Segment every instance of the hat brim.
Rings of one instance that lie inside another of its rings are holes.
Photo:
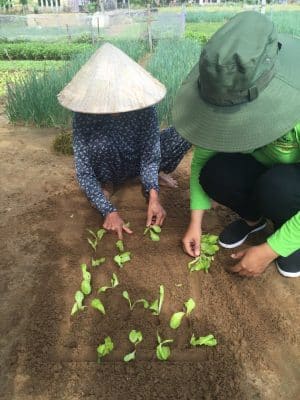
[[[204,101],[201,97],[198,87],[199,65],[195,65],[177,93],[173,109],[173,123],[178,133],[191,143],[198,146],[216,151],[231,152],[249,151],[263,146],[277,139],[296,125],[300,120],[300,40],[287,36],[280,36],[279,40],[282,44],[282,48],[279,53],[279,60],[277,73],[268,86],[259,95],[254,101],[245,103],[239,105],[222,107],[213,105]]]

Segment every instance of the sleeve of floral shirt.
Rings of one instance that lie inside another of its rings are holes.
[[[161,158],[160,143],[160,133],[158,123],[157,113],[155,107],[151,107],[144,110],[144,142],[142,147],[141,160],[140,175],[141,181],[146,193],[149,193],[150,189],[154,189],[158,192],[159,190],[158,177]]]
[[[95,174],[90,161],[90,157],[84,134],[85,129],[88,127],[84,125],[84,119],[75,115],[73,122],[73,144],[75,164],[76,172],[78,181],[81,188],[86,194],[86,195],[91,202],[99,211],[104,217],[108,214],[116,210],[116,208],[107,200],[102,191],[100,183]]]

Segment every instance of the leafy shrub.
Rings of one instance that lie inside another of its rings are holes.
[[[186,31],[185,33],[185,37],[191,39],[199,41],[202,45],[206,44],[209,39],[210,38],[206,35],[200,32],[192,31]]]
[[[53,142],[53,149],[58,153],[66,155],[73,155],[72,134],[69,132],[60,132],[55,138]]]
[[[22,43],[0,43],[0,59],[5,60],[69,60],[73,56],[83,52],[89,49],[93,47],[89,44],[71,43],[63,43],[27,42]]]

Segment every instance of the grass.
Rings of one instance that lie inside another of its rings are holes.
[[[182,82],[190,70],[199,58],[200,50],[200,46],[198,42],[188,39],[166,39],[164,40],[160,40],[154,53],[147,65],[147,69],[159,80],[167,87],[167,94],[163,101],[157,106],[158,110],[159,121],[171,124],[172,120],[171,111],[176,93]]]
[[[49,126],[64,127],[69,126],[72,114],[58,103],[57,95],[73,77],[80,68],[92,54],[93,50],[77,55],[60,69],[55,69],[45,70],[41,73],[33,70],[28,72],[25,76],[20,77],[16,83],[8,85],[6,110],[9,120],[14,123],[19,122],[23,122],[40,126]],[[120,48],[132,58],[136,61],[143,57],[147,50],[145,42],[139,41],[115,40],[111,42]]]
[[[26,60],[18,61],[4,61],[0,60],[0,96],[6,95],[6,89],[8,83],[14,84],[19,81],[27,75],[31,71],[39,72],[40,73],[46,70],[55,69],[60,68],[65,65],[65,61],[31,61]]]

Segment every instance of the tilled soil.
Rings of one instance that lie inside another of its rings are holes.
[[[274,399],[297,400],[300,392],[299,295],[300,280],[282,278],[271,265],[261,277],[254,279],[243,279],[226,272],[226,266],[230,265],[230,251],[220,250],[208,274],[202,271],[189,274],[187,267],[190,258],[183,253],[180,242],[188,221],[188,175],[190,155],[186,156],[175,175],[179,182],[179,189],[162,189],[161,197],[168,214],[161,236],[161,241],[157,243],[143,236],[146,206],[138,183],[130,183],[115,194],[112,200],[118,207],[125,220],[130,221],[134,234],[125,238],[126,249],[132,251],[133,259],[121,270],[111,261],[116,252],[115,237],[109,233],[104,237],[95,255],[87,242],[87,228],[98,229],[102,221],[98,213],[88,202],[77,186],[71,158],[53,154],[50,143],[56,131],[8,126],[2,116],[0,132],[0,206],[1,294],[0,313],[1,355],[0,398],[5,400],[150,399],[246,399]],[[105,256],[107,260],[103,266],[91,268],[93,292],[86,300],[87,309],[70,318],[75,292],[80,287],[81,277],[80,262],[89,263],[92,256]],[[160,317],[154,316],[139,303],[131,313],[126,301],[122,297],[122,291],[127,289],[132,299],[144,298],[151,301],[157,297],[161,283],[165,286],[165,300]],[[207,213],[204,223],[204,231],[218,234],[224,225],[234,217],[228,210],[220,207]],[[184,302],[192,296],[196,303],[196,309],[176,332],[169,327],[169,321],[173,312],[181,310]],[[99,287],[109,284],[113,272],[117,274],[120,281],[119,287],[99,295],[106,308],[105,317],[88,305]],[[170,361],[158,362],[155,353],[157,331],[165,339],[173,338]],[[141,330],[145,339],[137,348],[137,360],[128,364],[122,361],[125,354],[134,349],[127,338],[131,329]],[[216,347],[190,348],[189,340],[193,332],[197,337],[213,333],[219,342]],[[98,365],[96,349],[108,334],[114,340],[115,350]],[[265,233],[255,238],[256,243],[264,240]]]

